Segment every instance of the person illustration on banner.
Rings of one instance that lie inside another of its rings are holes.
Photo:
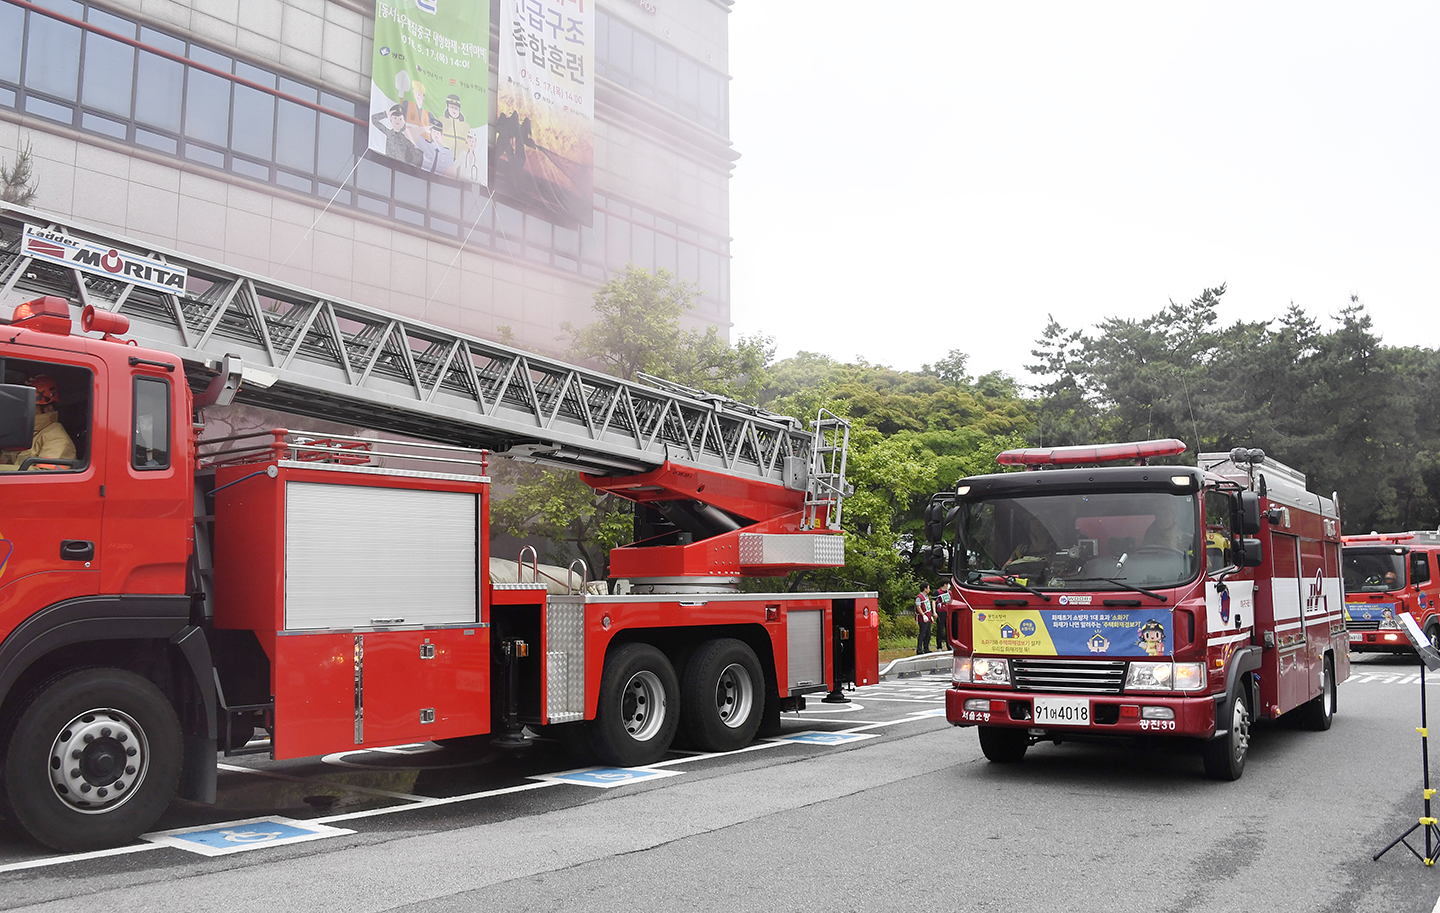
[[[386,136],[386,156],[412,165],[420,165],[422,161],[422,154],[407,135],[403,107],[397,103],[388,110],[375,113],[371,119],[372,124]]]
[[[466,139],[470,129],[462,112],[458,95],[452,93],[447,97],[445,112],[441,119],[444,129],[444,143],[451,152],[455,161],[461,161],[466,148]]]
[[[476,184],[482,184],[487,183],[482,160],[478,153],[480,139],[480,128],[468,130],[465,138],[466,148],[457,165],[455,176],[461,180]]]
[[[538,148],[533,139],[531,118],[526,117],[520,120],[515,136],[515,157],[513,162],[517,176],[525,170],[526,156],[526,147]]]
[[[433,116],[423,108],[426,91],[425,86],[417,80],[413,80],[411,86],[412,100],[404,102],[404,117],[406,124],[406,130],[411,140],[417,144],[423,140],[424,134],[428,132],[428,123]]]
[[[426,172],[444,175],[450,175],[455,158],[444,144],[444,125],[439,119],[432,116],[427,133],[422,138],[419,148],[422,156],[421,169]]]

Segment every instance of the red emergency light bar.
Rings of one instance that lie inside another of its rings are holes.
[[[1116,462],[1130,462],[1141,463],[1148,458],[1177,455],[1186,451],[1186,445],[1178,439],[1155,440],[1104,445],[1022,449],[1005,451],[997,456],[996,461],[999,465],[1044,466],[1069,466]]]
[[[71,331],[71,322],[69,304],[66,299],[56,296],[45,296],[21,304],[15,308],[10,318],[12,325],[22,326],[28,329],[59,335],[69,335]]]
[[[1375,534],[1346,536],[1342,538],[1342,544],[1351,544],[1372,542],[1385,543],[1397,543],[1403,541],[1412,540],[1416,538],[1413,533],[1398,533],[1396,534]]]

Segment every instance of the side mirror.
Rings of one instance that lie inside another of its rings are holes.
[[[1248,536],[1260,533],[1261,527],[1260,496],[1254,492],[1242,491],[1239,496],[1240,500],[1240,517],[1242,534]]]
[[[1253,538],[1245,538],[1240,540],[1239,563],[1240,567],[1257,567],[1263,564],[1263,546],[1261,540]]]
[[[0,449],[28,449],[34,444],[34,424],[36,412],[36,390],[28,385],[0,385]]]
[[[924,511],[924,534],[927,541],[933,543],[941,542],[944,533],[946,517],[946,502],[939,500],[932,500],[926,507]]]
[[[950,549],[944,545],[936,544],[931,547],[925,557],[925,565],[932,572],[938,575],[945,575],[948,571],[950,563]]]

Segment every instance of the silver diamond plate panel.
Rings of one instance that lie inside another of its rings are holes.
[[[844,564],[844,535],[826,534],[770,534],[742,533],[739,537],[739,563],[743,566],[784,565],[840,566]]]
[[[583,719],[584,703],[584,602],[563,602],[549,601],[547,605],[546,619],[547,653],[547,713],[551,723],[568,722]]]

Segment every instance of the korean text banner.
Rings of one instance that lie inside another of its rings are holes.
[[[976,611],[973,624],[974,653],[1028,656],[1157,656],[1169,653],[1172,648],[1171,615],[1168,610],[1129,609],[1125,610],[1027,610]]]
[[[494,180],[494,189],[531,210],[566,221],[590,225],[593,218],[594,0],[501,0]]]
[[[377,0],[370,112],[369,149],[428,172],[478,184],[488,183],[489,0]]]

